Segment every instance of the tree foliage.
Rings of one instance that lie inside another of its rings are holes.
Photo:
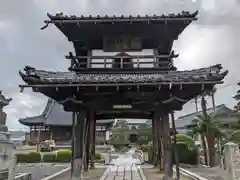
[[[193,134],[200,134],[202,138],[201,138],[205,154],[205,162],[206,160],[208,164],[208,160],[207,160],[209,157],[209,165],[212,166],[214,165],[215,144],[216,140],[220,139],[224,137],[225,137],[225,133],[222,131],[221,126],[221,125],[218,119],[219,117],[220,116],[216,113],[209,114],[205,111],[206,112],[199,115],[192,121],[192,124],[187,127],[187,128],[191,130]],[[206,145],[207,142],[207,147]],[[208,154],[207,152],[208,150]]]
[[[237,85],[239,86],[239,89],[234,97],[234,99],[238,101],[237,103],[234,107],[237,112],[239,112],[240,110],[240,81]]]
[[[137,142],[141,144],[143,143],[143,144],[147,143],[152,140],[152,128],[151,121],[148,120],[144,123],[140,123],[138,127],[134,126],[129,129],[129,127],[127,121],[123,120],[118,120],[113,127],[111,131],[112,135],[111,136],[111,140],[110,140],[112,144],[128,144],[130,140],[131,142],[136,140],[135,138],[139,139],[138,140]],[[130,135],[135,134],[138,135],[135,137]]]
[[[110,140],[112,144],[127,144],[129,143],[128,139],[129,133],[129,128],[127,122],[128,121],[122,120],[118,120],[114,126],[113,127],[111,131],[112,133],[111,138]]]

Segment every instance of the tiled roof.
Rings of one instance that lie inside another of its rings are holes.
[[[34,124],[38,125],[36,124],[45,124],[46,120],[44,116],[43,115],[39,115],[39,116],[28,117],[20,119],[19,120],[20,123],[24,125]]]
[[[64,111],[62,105],[51,99],[49,99],[45,108],[42,114],[38,116],[23,118],[24,119],[19,119],[19,122],[25,125],[34,124],[41,124],[57,126],[71,126],[72,124],[72,114],[73,113]],[[97,124],[101,124],[110,123],[114,121],[115,120],[111,120],[108,119],[104,120],[97,120]]]
[[[177,14],[171,13],[167,15],[166,14],[162,14],[161,16],[154,15],[152,16],[147,16],[149,15],[143,16],[138,15],[136,16],[131,16],[133,15],[127,16],[122,15],[120,16],[107,16],[109,15],[102,16],[98,15],[94,17],[95,16],[88,15],[90,16],[82,16],[78,17],[74,15],[69,16],[65,15],[62,13],[58,13],[54,16],[55,15],[48,14],[48,17],[53,20],[122,20],[120,19],[124,20],[145,19],[149,19],[154,20],[170,18],[195,18],[198,13],[198,11],[191,13],[187,11],[182,11],[182,12]]]
[[[177,129],[178,128],[182,128],[187,125],[190,125],[192,121],[196,118],[196,116],[201,114],[202,112],[203,111],[200,111],[193,113],[178,117],[179,118],[175,121]],[[223,104],[221,105],[219,105],[215,107],[215,113],[221,113],[226,117],[231,115],[232,111],[232,110],[227,107]],[[212,108],[208,108],[207,111],[208,114],[212,114],[214,111],[214,109]]]
[[[169,82],[172,83],[196,82],[215,81],[220,81],[224,78],[227,73],[227,71],[221,73],[221,65],[216,65],[211,67],[194,70],[188,71],[173,71],[154,73],[141,74],[129,73],[121,74],[113,73],[109,74],[105,73],[85,73],[65,72],[54,72],[41,70],[37,70],[31,67],[27,66],[24,70],[26,71],[26,75],[21,72],[20,73],[23,79],[27,82],[27,77],[30,77],[34,82],[34,80],[49,84],[53,83],[61,83],[65,84],[72,83],[148,83],[146,82],[159,83]]]

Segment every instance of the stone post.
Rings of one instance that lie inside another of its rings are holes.
[[[16,166],[16,162],[17,160],[15,155],[12,155],[12,158],[8,173],[8,180],[14,180],[16,174],[14,173],[16,173],[15,170]]]
[[[236,173],[235,166],[236,154],[239,150],[238,146],[237,144],[232,142],[229,142],[224,145],[224,155],[225,159],[226,173],[226,180],[236,180]]]

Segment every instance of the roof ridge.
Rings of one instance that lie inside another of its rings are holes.
[[[47,103],[46,107],[45,107],[47,111],[46,110],[46,114],[44,114],[45,119],[47,119],[50,113],[51,113],[54,106],[55,102],[54,100],[49,98]]]
[[[188,18],[189,17],[193,18],[197,16],[198,15],[198,11],[192,12],[192,13],[188,11],[181,11],[183,12],[170,13],[166,13],[159,15],[154,14],[152,15],[147,15],[149,14],[143,15],[123,15],[117,15],[117,16],[113,14],[114,15],[97,15],[93,16],[91,15],[87,16],[79,15],[81,16],[71,15],[65,15],[61,12],[55,14],[57,15],[53,15],[49,13],[47,13],[47,16],[51,19],[58,19],[56,18],[63,19],[94,19],[92,20],[99,19],[125,19],[142,18],[180,18],[184,17]]]

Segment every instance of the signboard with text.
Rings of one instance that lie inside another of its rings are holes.
[[[116,52],[133,51],[138,51],[142,50],[142,43],[140,38],[139,37],[129,36],[114,36],[110,37],[110,36],[108,37],[104,37],[103,42],[103,50],[106,52]]]

